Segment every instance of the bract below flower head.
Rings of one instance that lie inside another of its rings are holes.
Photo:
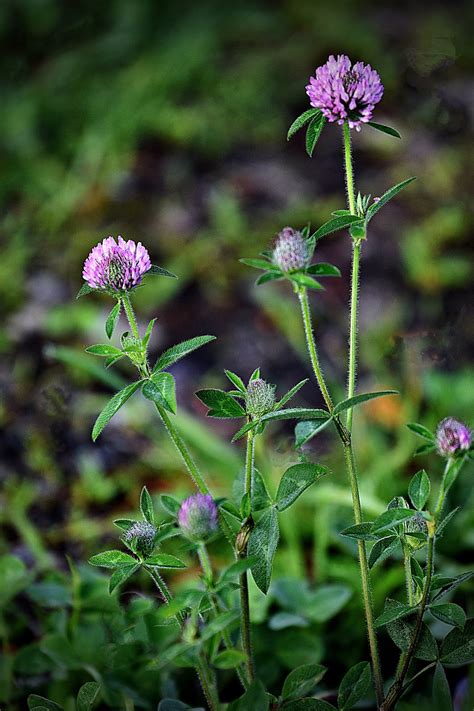
[[[282,271],[286,273],[303,269],[308,265],[309,255],[306,241],[300,232],[290,227],[285,227],[276,237],[273,253],[273,261]]]
[[[359,61],[353,65],[350,59],[345,55],[338,55],[336,59],[332,54],[326,63],[316,69],[315,76],[310,77],[309,83],[306,87],[306,91],[310,99],[311,106],[318,108],[329,122],[336,122],[341,125],[347,120],[350,127],[360,130],[361,124],[371,120],[374,108],[382,97],[384,89],[378,73],[369,65]]]
[[[112,237],[108,237],[92,249],[84,264],[83,278],[92,289],[102,289],[117,292],[131,290],[140,284],[143,276],[152,266],[147,249],[140,242],[136,243],[131,240],[126,241],[119,235],[117,241]]]
[[[437,427],[436,435],[436,439],[438,451],[442,456],[451,457],[469,449],[472,441],[472,433],[468,426],[452,417],[449,417],[442,420]]]
[[[199,493],[187,498],[182,504],[178,513],[178,522],[181,529],[186,536],[192,540],[199,541],[206,540],[216,532],[218,528],[218,517],[217,508],[211,496]]]

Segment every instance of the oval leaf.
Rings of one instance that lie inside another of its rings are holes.
[[[325,475],[328,471],[326,467],[310,463],[302,463],[291,466],[282,476],[278,489],[276,497],[276,504],[279,511],[287,509],[306,489]]]
[[[263,513],[250,535],[248,546],[248,556],[257,560],[251,567],[252,574],[256,584],[263,593],[267,593],[271,578],[274,557],[279,538],[279,529],[276,509],[273,506]]]
[[[154,512],[152,499],[150,495],[146,486],[145,485],[142,489],[140,497],[140,509],[143,516],[148,523],[154,524]]]
[[[472,663],[474,660],[474,618],[467,620],[463,630],[454,629],[447,635],[442,644],[440,654],[440,660],[443,664],[457,666]]]
[[[448,624],[456,627],[460,629],[464,628],[466,621],[466,614],[460,606],[454,603],[442,603],[430,606],[430,612],[438,619]]]
[[[291,125],[288,131],[287,140],[291,140],[289,139],[306,124],[312,119],[319,114],[320,114],[320,110],[316,108],[311,109],[307,110],[297,117]]]
[[[367,694],[371,684],[371,671],[369,662],[360,662],[354,666],[346,673],[341,682],[338,694],[338,701],[339,711],[347,711],[352,708],[355,704]]]
[[[206,335],[192,338],[170,348],[160,355],[153,369],[153,372],[163,370],[195,350],[212,341],[215,340],[215,336]]]
[[[159,372],[152,375],[150,380],[148,380],[144,383],[142,392],[145,397],[174,415],[177,409],[174,377],[170,373],[164,372]]]
[[[398,391],[394,390],[388,390],[384,391],[380,391],[369,393],[361,394],[350,398],[340,402],[335,406],[333,411],[333,415],[336,415],[348,409],[351,409],[355,406],[362,403],[376,398],[383,397],[389,395],[399,395]]]
[[[284,683],[282,693],[283,699],[292,699],[304,696],[312,692],[317,683],[322,679],[328,668],[318,664],[306,664],[298,667],[289,673]]]
[[[424,470],[420,470],[415,474],[410,482],[408,491],[410,499],[414,507],[419,510],[423,509],[428,499],[430,492],[430,481],[428,476]]]
[[[107,404],[99,415],[94,425],[92,432],[92,437],[93,441],[96,441],[98,437],[110,420],[123,405],[135,392],[139,388],[143,381],[139,380],[127,386],[118,392]]]
[[[90,558],[89,562],[91,565],[114,569],[123,565],[137,565],[137,560],[130,555],[124,552],[116,550],[110,550],[95,555]]]

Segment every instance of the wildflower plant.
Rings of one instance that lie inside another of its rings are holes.
[[[288,405],[308,380],[302,380],[283,395],[255,369],[247,382],[234,372],[225,370],[231,389],[206,388],[195,393],[211,418],[237,420],[232,442],[246,438],[242,477],[224,498],[215,498],[174,421],[176,412],[175,379],[168,369],[177,361],[210,342],[215,336],[196,336],[165,351],[151,364],[148,344],[157,319],[152,319],[141,335],[132,304],[133,293],[151,275],[176,277],[163,268],[152,266],[147,249],[142,244],[109,237],[95,247],[84,264],[82,295],[97,292],[116,300],[104,327],[110,342],[123,314],[129,322],[118,347],[106,342],[88,347],[86,352],[104,359],[107,369],[126,357],[139,376],[109,399],[92,428],[94,442],[122,406],[138,391],[152,404],[180,456],[195,490],[183,502],[165,494],[161,496],[162,519],[158,520],[152,495],[144,487],[140,501],[141,519],[116,521],[124,550],[108,550],[92,557],[91,564],[112,570],[110,592],[143,570],[155,582],[164,623],[174,626],[172,643],[153,664],[158,670],[179,661],[195,668],[210,710],[254,711],[310,709],[328,711],[337,707],[314,692],[327,670],[317,663],[292,669],[277,696],[266,692],[254,662],[250,616],[249,574],[263,594],[268,594],[279,537],[279,514],[293,504],[307,489],[328,474],[327,468],[308,460],[300,448],[324,428],[333,430],[342,448],[352,498],[354,523],[339,533],[356,544],[370,660],[362,660],[345,672],[334,700],[339,711],[347,711],[364,699],[382,711],[394,710],[402,695],[423,675],[433,672],[434,688],[449,696],[444,666],[467,664],[472,658],[473,622],[458,605],[444,598],[471,575],[441,576],[435,572],[435,543],[457,510],[444,514],[447,495],[473,451],[471,429],[451,416],[442,421],[434,434],[421,423],[408,423],[409,429],[424,441],[415,454],[437,453],[446,466],[434,497],[435,476],[421,469],[411,479],[407,494],[396,496],[379,516],[369,522],[364,516],[359,487],[360,476],[353,430],[354,411],[359,405],[376,398],[399,395],[394,389],[364,393],[356,392],[360,254],[369,235],[369,223],[384,206],[415,179],[411,176],[374,199],[356,192],[350,132],[368,126],[399,138],[398,131],[371,121],[384,92],[379,74],[368,65],[341,55],[318,68],[306,88],[311,107],[290,126],[288,138],[306,126],[306,150],[311,157],[326,124],[341,126],[347,202],[316,229],[285,226],[264,253],[240,261],[263,272],[257,279],[258,286],[277,281],[289,282],[299,305],[310,365],[325,406],[320,409]],[[327,383],[319,356],[308,291],[323,292],[321,278],[342,276],[336,265],[313,261],[320,239],[344,229],[352,252],[351,296],[348,323],[347,390],[343,399],[336,402]],[[275,495],[255,462],[256,443],[268,427],[285,420],[295,421],[295,461],[282,473]],[[407,600],[386,600],[384,608],[375,610],[370,580],[382,562],[392,558],[396,566],[402,558]],[[186,563],[164,551],[169,538],[182,538],[183,549],[197,558],[201,571],[199,582],[174,594],[163,576],[184,569]],[[235,669],[244,695],[225,706],[220,701],[219,674],[220,669]],[[379,648],[379,631],[384,628],[401,653],[396,669],[386,669]],[[208,550],[209,544],[222,536],[230,545],[227,565],[216,571]],[[439,646],[427,624],[431,615],[451,628]]]

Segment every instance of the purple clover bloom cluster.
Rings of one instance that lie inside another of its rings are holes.
[[[152,266],[147,249],[140,242],[136,243],[131,240],[126,241],[119,235],[116,241],[110,236],[94,247],[85,261],[83,271],[83,277],[90,287],[96,289],[103,289],[115,291],[128,290],[132,289],[140,284],[143,276]]]
[[[384,89],[378,73],[369,65],[359,61],[352,66],[351,60],[345,55],[338,55],[336,59],[332,54],[326,63],[316,69],[315,76],[311,77],[306,88],[312,106],[319,109],[329,122],[336,122],[341,125],[347,120],[350,128],[360,130],[361,123],[366,123],[371,120],[374,108],[382,97]]]
[[[290,227],[285,227],[278,235],[275,242],[273,253],[273,262],[285,273],[305,268],[308,263],[308,250],[306,242],[304,238],[300,232]]]
[[[178,513],[178,522],[181,529],[186,536],[193,540],[199,541],[207,539],[217,531],[218,527],[218,517],[217,508],[211,496],[199,493],[187,498],[182,504]]]
[[[442,456],[451,457],[461,452],[466,451],[470,448],[472,437],[471,430],[463,423],[451,417],[442,420],[437,427],[436,438],[438,451]]]

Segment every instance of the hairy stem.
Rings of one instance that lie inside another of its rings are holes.
[[[121,298],[122,303],[127,317],[133,336],[139,340],[140,336],[134,311],[128,293],[125,293]]]
[[[219,707],[218,695],[213,674],[204,655],[200,652],[198,662],[196,666],[196,671],[206,700],[211,711],[218,711]],[[166,604],[172,602],[172,596],[164,580],[156,568],[149,566],[144,567],[154,582],[160,594],[160,596]],[[176,619],[181,628],[183,629],[185,622],[183,614],[179,611],[176,615]]]
[[[246,656],[246,668],[249,681],[252,681],[255,675],[251,638],[250,611],[248,576],[248,571],[244,571],[240,577],[241,626],[241,634],[242,646]],[[255,450],[255,440],[253,435],[250,431],[247,436],[246,460],[245,469],[245,492],[251,499]],[[247,550],[247,544],[245,543],[244,550],[238,552],[240,558],[245,557]]]
[[[360,241],[353,241],[353,248],[351,287],[350,311],[349,346],[348,369],[347,397],[352,398],[355,394],[355,386],[357,371],[357,329],[358,307],[359,285],[360,257],[361,244]],[[350,432],[352,428],[353,411],[351,407],[347,412],[346,426]]]
[[[348,122],[344,122],[343,127],[344,166],[345,170],[345,177],[347,196],[348,207],[352,215],[356,215],[355,185],[354,184],[354,175],[351,151],[351,141],[350,128]]]
[[[217,616],[219,613],[219,601],[216,594],[211,590],[213,583],[213,572],[211,563],[205,543],[201,542],[198,547],[198,556],[210,594],[211,602],[214,612]],[[233,649],[234,647],[231,637],[227,628],[221,631],[223,641],[226,649]],[[236,670],[240,681],[244,689],[248,689],[248,684],[245,675],[239,666]]]
[[[358,540],[358,550],[363,599],[376,692],[378,703],[383,701],[383,683],[372,609],[372,599],[366,545],[364,541]],[[333,403],[325,382],[324,376],[318,359],[306,289],[300,289],[298,293],[300,301],[307,346],[315,377],[329,411],[334,411]],[[344,448],[344,456],[351,487],[355,523],[360,525],[363,521],[357,473],[350,434],[339,420],[335,418],[336,427]]]
[[[415,604],[414,594],[412,573],[411,568],[411,557],[409,549],[407,545],[403,543],[404,570],[405,576],[405,580],[407,596],[407,602],[410,607],[413,607]]]

